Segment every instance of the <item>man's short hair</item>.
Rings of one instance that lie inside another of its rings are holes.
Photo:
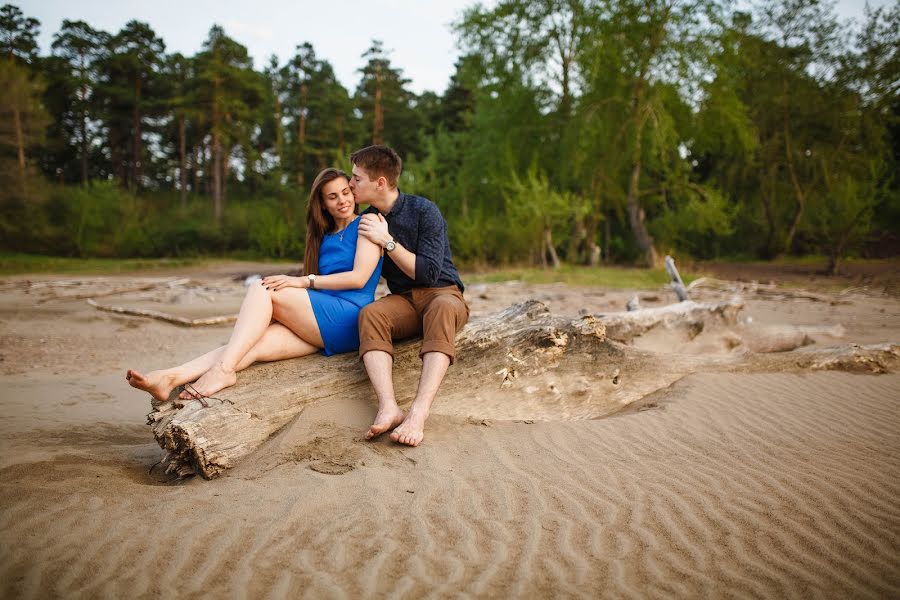
[[[373,180],[383,176],[391,187],[396,187],[402,170],[402,160],[394,150],[384,145],[373,145],[353,152],[350,158],[352,163],[365,171]]]

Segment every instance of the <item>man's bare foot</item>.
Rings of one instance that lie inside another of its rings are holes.
[[[378,410],[373,423],[365,434],[365,439],[371,439],[400,424],[403,421],[405,414],[395,405]]]
[[[390,437],[393,441],[410,446],[418,446],[424,438],[424,426],[427,418],[427,414],[422,414],[415,411],[411,410],[402,423],[391,432]]]
[[[158,401],[163,402],[167,400],[172,391],[176,387],[173,375],[167,375],[162,371],[153,371],[145,375],[133,370],[128,369],[126,376],[126,381],[133,387],[150,393],[152,397]]]
[[[179,398],[187,400],[195,399],[195,393],[203,397],[210,397],[220,391],[235,384],[237,380],[235,371],[226,370],[219,364],[214,365],[194,383],[192,385],[190,390],[184,390],[179,394]]]

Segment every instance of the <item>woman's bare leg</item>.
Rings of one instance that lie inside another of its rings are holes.
[[[209,396],[235,383],[237,367],[244,357],[261,338],[273,317],[296,335],[299,339],[316,348],[324,347],[307,291],[299,288],[288,288],[271,292],[260,286],[251,286],[244,301],[231,338],[219,358],[193,385],[194,391],[203,396]],[[265,318],[264,324],[260,319]]]
[[[164,401],[177,386],[195,381],[219,361],[226,347],[222,346],[188,362],[170,369],[153,371],[145,375],[133,370],[128,371],[126,378],[133,387],[146,391],[158,400]],[[244,356],[236,367],[236,371],[242,370],[256,362],[274,361],[303,356],[315,353],[319,349],[298,337],[286,327],[278,323],[271,323],[260,340]],[[185,400],[193,396],[187,395]]]
[[[132,387],[146,391],[159,401],[165,401],[173,390],[180,385],[195,381],[215,364],[226,347],[222,346],[180,365],[167,369],[152,371],[145,375],[131,369],[127,370],[126,379]]]
[[[273,323],[267,329],[260,341],[246,353],[244,357],[238,364],[236,370],[240,371],[257,362],[269,362],[305,356],[317,352],[319,348],[303,340],[281,323]]]

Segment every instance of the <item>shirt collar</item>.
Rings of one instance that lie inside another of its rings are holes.
[[[398,196],[394,204],[389,212],[386,216],[394,216],[398,215],[405,201],[406,194],[398,189]]]

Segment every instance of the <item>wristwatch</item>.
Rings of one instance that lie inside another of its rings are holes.
[[[389,253],[396,249],[396,243],[392,240],[390,240],[384,245],[384,249]]]
[[[316,277],[318,277],[314,274],[311,274],[307,276],[309,280],[309,285],[310,289],[315,289],[315,285]]]

